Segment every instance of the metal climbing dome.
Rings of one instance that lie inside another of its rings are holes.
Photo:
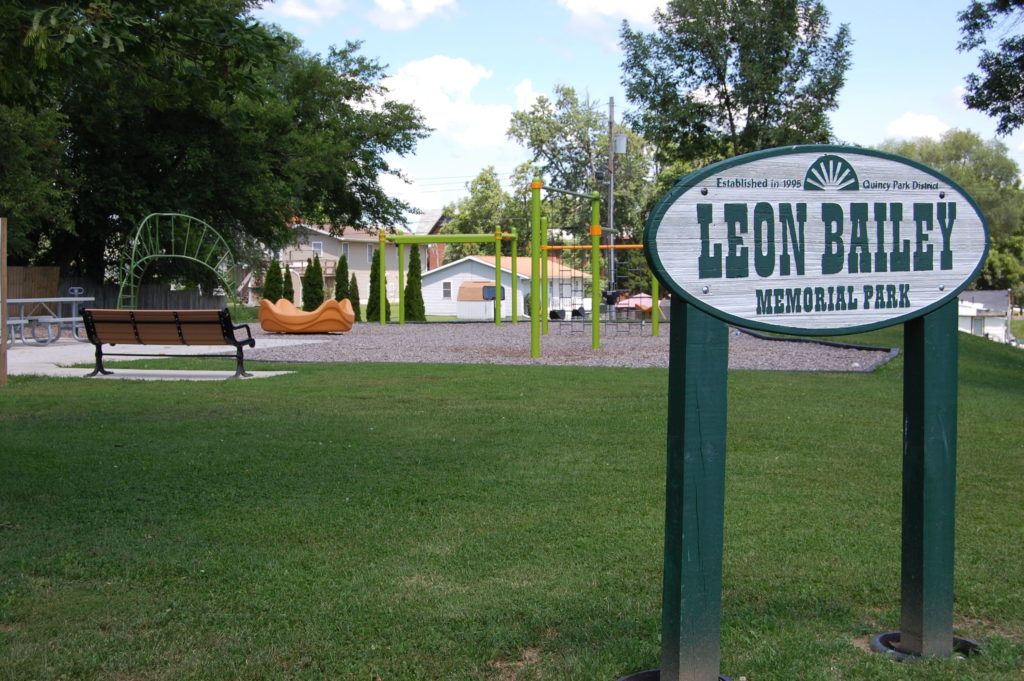
[[[153,213],[143,219],[131,241],[129,257],[121,269],[122,275],[118,298],[118,309],[133,309],[137,307],[138,294],[146,269],[153,260],[178,258],[188,260],[204,266],[211,270],[232,301],[236,298],[235,286],[229,279],[237,273],[231,250],[226,240],[206,222],[188,215],[173,213]]]

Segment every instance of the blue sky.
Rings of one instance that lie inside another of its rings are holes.
[[[634,29],[653,30],[649,19],[659,0],[297,0],[275,0],[256,13],[260,20],[278,24],[301,39],[309,52],[320,53],[351,40],[363,41],[361,53],[386,65],[391,98],[416,103],[435,132],[420,144],[415,155],[395,160],[413,182],[410,186],[388,178],[386,188],[421,209],[439,208],[467,194],[465,184],[491,164],[503,178],[528,157],[524,149],[504,138],[511,112],[528,107],[537,95],[551,95],[555,84],[566,84],[605,106],[614,97],[617,121],[629,106],[621,84],[619,26],[625,18]],[[976,68],[977,54],[958,54],[959,27],[955,16],[969,0],[825,0],[834,27],[847,22],[853,37],[853,63],[831,123],[840,141],[873,146],[887,139],[938,135],[948,128],[971,129],[987,139],[994,137],[995,121],[980,113],[967,110],[961,101],[964,77]],[[1017,163],[1024,166],[1024,131],[1003,139]]]

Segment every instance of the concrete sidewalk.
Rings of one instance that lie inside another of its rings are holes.
[[[92,369],[71,366],[76,364],[95,365],[95,350],[92,344],[68,338],[62,338],[51,344],[43,345],[18,341],[8,346],[7,357],[8,375],[37,375],[59,377],[85,377]],[[227,346],[146,346],[104,347],[104,351],[157,355],[224,354],[225,371],[171,370],[149,370],[118,368],[119,362],[132,361],[133,357],[121,356],[104,357],[104,367],[115,372],[110,375],[97,375],[93,380],[223,380],[232,377],[235,370],[234,351]],[[257,338],[257,347],[276,347],[321,341],[286,338]],[[262,378],[292,373],[285,371],[251,371],[247,366],[247,372],[253,374],[252,378]]]

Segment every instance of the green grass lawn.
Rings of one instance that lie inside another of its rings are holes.
[[[0,679],[153,680],[243,679],[605,681],[658,665],[667,371],[561,367],[303,364],[281,378],[216,383],[116,381],[15,377],[0,392]],[[956,630],[985,646],[979,657],[902,664],[860,649],[870,635],[899,628],[900,481],[902,362],[897,359],[873,374],[731,372],[721,672],[751,681],[1005,681],[1024,677],[1024,437],[1024,352],[961,334]],[[898,329],[853,338],[888,346],[902,342]]]

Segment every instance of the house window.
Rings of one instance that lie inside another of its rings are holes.
[[[349,245],[347,242],[341,244],[341,255],[348,259],[349,255]]]
[[[442,295],[443,299],[451,299],[451,282],[443,282],[442,287]]]
[[[323,257],[323,241],[316,241],[311,243],[311,247],[314,253],[318,256]]]
[[[367,246],[367,264],[372,264],[374,260],[375,255],[377,251],[377,248],[373,246]]]

